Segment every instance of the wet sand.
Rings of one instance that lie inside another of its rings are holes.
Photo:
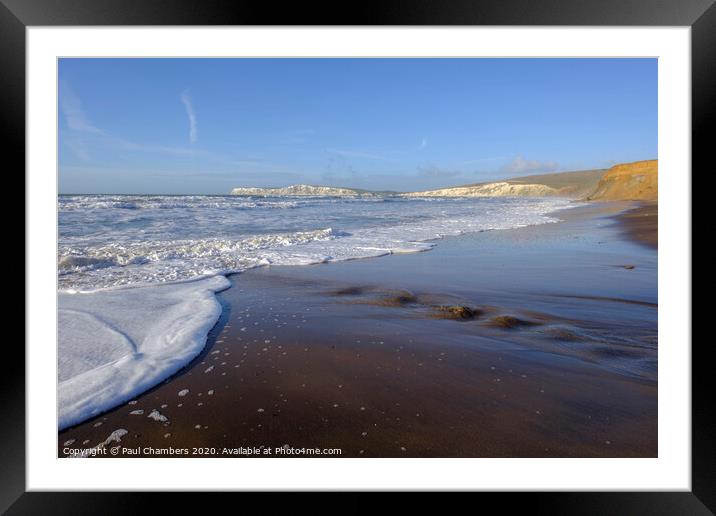
[[[624,213],[618,219],[627,234],[634,240],[657,250],[658,246],[658,204],[651,202],[645,202],[637,207]]]
[[[128,431],[117,444],[144,457],[159,449],[186,449],[188,454],[230,457],[245,456],[240,447],[340,448],[342,457],[655,457],[657,453],[657,336],[656,251],[626,240],[613,217],[625,208],[610,203],[560,213],[563,223],[505,231],[495,231],[444,239],[430,252],[303,267],[267,267],[231,277],[232,287],[219,295],[224,310],[201,355],[182,372],[131,402],[58,434],[58,456],[66,456],[66,450],[96,446],[118,428]]]

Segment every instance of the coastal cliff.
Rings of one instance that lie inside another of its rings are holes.
[[[408,197],[496,197],[509,196],[582,198],[593,192],[604,174],[605,170],[586,170],[588,171],[567,172],[527,176],[486,183],[479,183],[447,188],[401,194]]]
[[[541,184],[512,184],[508,182],[497,182],[490,183],[447,188],[427,191],[406,193],[401,195],[405,197],[489,197],[512,196],[531,196],[536,197],[553,196],[557,196],[557,190]]]
[[[566,172],[518,177],[492,182],[471,184],[425,191],[401,193],[393,192],[377,192],[352,188],[308,185],[304,184],[270,188],[258,187],[239,187],[232,189],[231,195],[242,196],[322,196],[345,197],[361,197],[381,195],[396,195],[404,197],[496,197],[511,196],[584,198],[594,191],[605,172],[604,170],[586,170],[588,171]]]
[[[232,189],[231,195],[244,196],[330,196],[351,197],[373,195],[372,192],[361,190],[348,188],[321,186],[300,184],[284,187],[272,188],[250,187],[239,187]]]
[[[512,196],[535,197],[562,197],[575,199],[608,201],[613,200],[637,200],[656,201],[658,196],[658,160],[646,160],[631,163],[619,164],[607,170],[603,169],[535,175],[512,178],[491,182],[469,184],[423,191],[399,193],[395,192],[376,192],[352,188],[308,185],[302,184],[274,188],[252,187],[239,187],[232,189],[231,194],[238,196],[310,196],[361,197],[383,195],[396,195],[402,197],[501,197]]]
[[[599,182],[595,191],[588,196],[586,200],[633,200],[656,201],[658,197],[658,160],[646,160],[636,162],[616,165],[607,171]]]

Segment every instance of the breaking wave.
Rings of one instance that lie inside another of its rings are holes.
[[[477,199],[333,198],[312,197],[304,199],[235,197],[227,196],[152,196],[82,195],[59,197],[59,222],[58,276],[61,289],[94,290],[125,285],[163,283],[211,275],[232,273],[267,264],[298,265],[371,257],[400,252],[416,252],[431,249],[434,240],[451,235],[488,230],[513,228],[557,221],[549,213],[569,205],[568,200],[519,198]]]

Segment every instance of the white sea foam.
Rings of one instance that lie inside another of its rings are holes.
[[[113,443],[119,443],[124,436],[129,432],[125,429],[121,428],[116,430],[115,430],[103,441],[94,447],[81,450],[79,453],[71,455],[72,458],[85,458],[94,456],[102,453],[102,450]]]
[[[548,213],[570,205],[565,199],[502,198],[498,199],[382,198],[263,198],[216,196],[61,196],[59,202],[58,278],[61,291],[59,295],[59,428],[66,428],[127,401],[174,374],[202,350],[207,334],[221,313],[214,293],[230,286],[224,275],[268,264],[301,265],[429,250],[443,236],[556,222]]]
[[[228,280],[220,275],[207,279],[150,287],[128,288],[96,292],[89,294],[60,294],[58,411],[60,429],[73,425],[129,400],[181,369],[203,349],[207,334],[220,315],[220,305],[213,294],[229,286]]]
[[[164,423],[164,422],[168,422],[168,418],[157,410],[153,409],[149,415],[147,417],[156,421]]]

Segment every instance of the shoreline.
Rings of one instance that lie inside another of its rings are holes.
[[[635,241],[654,249],[658,249],[658,204],[655,202],[641,202],[638,206],[619,215],[617,219],[622,226],[625,233]]]
[[[58,454],[67,446],[95,446],[117,429],[126,429],[121,446],[269,446],[342,447],[344,456],[645,456],[656,454],[655,371],[626,370],[635,367],[625,357],[634,352],[632,343],[619,349],[615,360],[614,351],[581,339],[602,338],[607,326],[584,318],[597,308],[611,323],[636,334],[650,329],[650,324],[638,326],[607,298],[648,304],[653,300],[638,280],[626,297],[606,291],[599,278],[584,282],[580,291],[565,294],[590,296],[594,299],[554,301],[570,281],[545,293],[554,278],[531,277],[523,268],[549,274],[550,265],[535,266],[555,251],[549,247],[556,242],[568,252],[579,239],[588,239],[585,256],[591,259],[589,245],[601,245],[605,235],[617,239],[611,221],[616,205],[605,207],[590,205],[555,212],[566,222],[443,238],[431,252],[384,256],[381,260],[356,260],[301,267],[263,267],[227,277],[233,286],[217,296],[224,308],[200,355],[181,372],[136,398],[136,403],[122,406],[58,434]],[[607,244],[617,250],[604,255],[646,256],[647,264],[632,270],[617,262],[600,265],[599,275],[631,274],[630,279],[648,273],[652,254],[614,241]],[[466,322],[435,316],[434,306],[468,306],[484,313]],[[559,418],[540,417],[552,410],[584,432],[582,438],[556,440]],[[499,253],[532,253],[532,264],[518,258],[501,266]],[[489,255],[477,257],[490,271],[480,273],[470,267],[476,247]],[[656,309],[638,304],[625,310],[636,319]],[[512,437],[485,435],[480,443],[472,443],[476,434],[499,434],[510,421]],[[607,403],[599,398],[604,389],[620,392],[621,399]],[[498,319],[519,327],[494,327],[494,318],[510,316],[522,322]],[[622,415],[636,411],[643,414],[637,428]],[[565,406],[575,404],[588,408],[583,418]],[[460,274],[484,276],[492,271],[496,277],[462,280]],[[440,270],[442,263],[455,263],[455,270]],[[167,421],[146,417],[155,410]],[[470,297],[477,284],[481,300]],[[449,445],[440,434],[452,435]],[[652,361],[648,352],[638,360]],[[526,406],[542,406],[528,413]],[[566,349],[555,349],[554,340]]]

